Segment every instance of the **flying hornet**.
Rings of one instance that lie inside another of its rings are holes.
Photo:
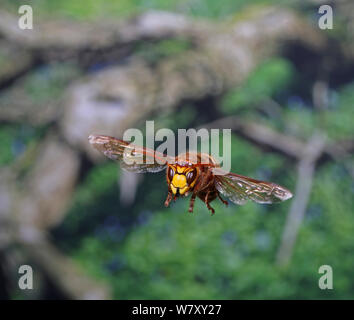
[[[122,168],[131,172],[143,173],[148,172],[155,173],[166,169],[166,179],[168,187],[168,194],[164,204],[167,208],[171,201],[175,200],[179,197],[185,197],[191,195],[189,206],[189,212],[193,212],[194,204],[196,197],[202,200],[213,215],[215,211],[209,204],[217,198],[227,206],[229,203],[220,196],[223,195],[234,203],[239,205],[243,205],[249,200],[262,204],[268,204],[275,203],[287,200],[292,197],[292,193],[285,188],[277,184],[258,180],[245,176],[233,173],[224,172],[216,160],[210,154],[195,152],[187,152],[174,157],[157,152],[151,149],[133,145],[127,142],[109,136],[99,135],[89,135],[89,142],[99,151],[109,158],[120,162]],[[140,163],[137,161],[123,161],[130,155],[143,157],[146,160]]]

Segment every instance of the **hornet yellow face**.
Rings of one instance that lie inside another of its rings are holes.
[[[183,195],[187,195],[189,190],[193,188],[196,182],[198,174],[198,168],[178,166],[178,165],[175,166],[169,165],[167,169],[167,179],[170,187],[174,195],[178,194]]]

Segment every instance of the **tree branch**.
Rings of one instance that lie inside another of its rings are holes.
[[[276,257],[276,263],[281,266],[288,264],[291,258],[295,242],[296,242],[297,235],[305,214],[311,191],[316,162],[324,150],[325,144],[325,135],[316,132],[309,140],[298,164],[298,178],[295,192],[295,196],[288,214],[282,238],[282,241]]]

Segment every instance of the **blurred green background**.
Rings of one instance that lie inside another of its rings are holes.
[[[227,208],[218,202],[212,203],[217,213],[212,217],[203,203],[197,199],[193,215],[188,213],[188,199],[180,199],[167,208],[163,206],[167,191],[164,173],[146,174],[139,183],[133,204],[125,205],[120,201],[120,188],[117,182],[121,175],[120,167],[112,161],[94,162],[84,156],[78,179],[65,215],[60,223],[50,229],[49,234],[52,243],[66,256],[73,260],[88,276],[110,287],[113,299],[354,299],[354,206],[353,159],[351,155],[342,159],[322,159],[317,164],[310,197],[289,265],[279,266],[276,262],[286,218],[293,199],[277,205],[260,205],[249,203],[243,206],[231,205]],[[218,117],[239,116],[306,141],[318,127],[326,133],[330,142],[354,138],[354,132],[354,62],[342,66],[326,78],[328,86],[328,105],[319,111],[315,108],[312,96],[317,73],[310,69],[301,69],[301,62],[309,58],[302,51],[280,54],[262,60],[242,83],[213,98],[208,97],[203,100],[182,101],[174,112],[151,115],[147,120],[154,120],[156,128],[168,127],[172,129],[202,126]],[[105,19],[127,18],[150,9],[167,10],[184,14],[193,18],[207,18],[217,23],[238,18],[249,5],[249,1],[238,0],[208,1],[194,0],[170,1],[163,0],[135,1],[128,0],[106,1],[38,0],[33,2],[36,19],[66,19],[90,22]],[[266,150],[237,134],[232,135],[232,171],[259,179],[275,182],[295,191],[297,176],[297,162],[281,154]],[[74,62],[64,60],[34,68],[21,79],[21,87],[35,104],[60,99],[71,82],[90,72],[89,68],[83,69]],[[4,167],[10,166],[28,149],[40,143],[55,124],[49,123],[36,125],[22,121],[3,121],[0,130],[0,164]],[[141,43],[133,49],[135,55],[153,64],[192,49],[187,40],[166,40]],[[310,1],[290,1],[286,8],[294,9],[309,21],[316,21],[318,5]],[[336,43],[346,40],[349,32],[345,27],[348,18],[338,11],[334,30],[322,32]],[[330,265],[333,269],[333,290],[319,290],[318,283],[320,276],[318,270],[321,265]],[[40,293],[37,298],[56,298],[58,287],[50,281],[51,290]],[[5,0],[2,9],[15,13],[21,1]],[[9,292],[10,298],[25,299],[32,296],[13,288]],[[255,6],[280,5],[278,1],[252,1]],[[277,106],[269,112],[261,107],[266,100]],[[0,99],[6,99],[6,87],[0,92]],[[205,113],[202,107],[206,105],[213,111]],[[0,68],[8,62],[0,57]]]

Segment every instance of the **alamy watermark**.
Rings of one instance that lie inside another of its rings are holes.
[[[21,265],[19,268],[18,273],[22,275],[19,277],[18,284],[19,288],[23,290],[32,290],[33,288],[33,270],[31,266],[27,265]]]
[[[134,148],[125,148],[123,160],[127,165],[138,164],[150,164],[157,163],[162,165],[166,163],[167,156],[172,157],[177,157],[177,160],[188,151],[188,156],[187,160],[191,163],[197,163],[202,160],[198,158],[197,153],[199,149],[199,154],[210,155],[219,163],[221,169],[226,172],[231,171],[231,129],[222,129],[222,135],[220,133],[221,129],[210,129],[210,133],[206,128],[197,129],[178,129],[177,134],[177,139],[175,133],[170,129],[166,128],[158,129],[155,134],[154,121],[146,121],[146,136],[144,145],[144,136],[141,130],[134,128],[127,129],[124,133],[123,138],[124,141],[129,141],[132,146],[143,146],[149,149],[154,150],[155,142],[162,142],[155,151],[166,156],[164,157],[144,157],[143,154],[134,152]],[[213,161],[207,156],[202,159],[203,163],[206,161]],[[220,153],[220,141],[222,136],[222,153]],[[176,140],[178,145],[176,149]]]
[[[21,5],[18,10],[18,12],[20,15],[18,22],[18,25],[21,30],[25,30],[27,29],[32,30],[33,28],[33,10],[31,6],[29,5]]]
[[[318,24],[319,28],[323,30],[328,29],[333,29],[333,10],[331,6],[329,5],[321,5],[319,8],[318,13],[322,15],[319,19],[318,22]]]
[[[318,285],[321,290],[332,289],[333,289],[333,271],[331,266],[327,265],[321,265],[318,271],[320,275],[321,274],[324,274],[319,278]]]

